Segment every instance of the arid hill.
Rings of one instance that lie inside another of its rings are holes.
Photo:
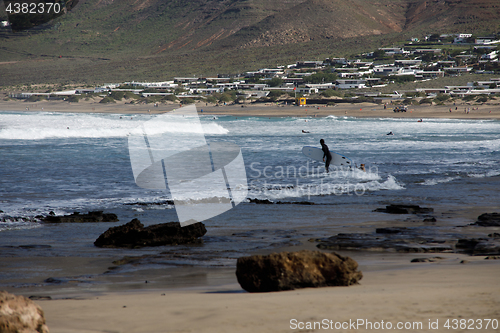
[[[212,75],[218,73],[232,73],[303,60],[314,60],[332,56],[348,56],[358,52],[366,51],[414,36],[435,33],[477,33],[496,32],[500,22],[500,3],[495,0],[237,0],[89,0],[78,2],[72,10],[47,24],[27,31],[11,33],[4,29],[0,33],[0,85],[48,82],[54,83],[85,82],[91,83],[130,80],[163,80],[180,75]]]

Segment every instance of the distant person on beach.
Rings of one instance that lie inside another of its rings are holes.
[[[329,166],[332,159],[332,156],[327,145],[325,143],[323,139],[321,139],[320,142],[323,152],[324,152],[323,161],[325,161],[325,156],[326,158],[325,167],[327,174],[329,171]]]

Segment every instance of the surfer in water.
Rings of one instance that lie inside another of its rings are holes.
[[[321,139],[320,142],[323,152],[324,152],[323,161],[325,161],[325,156],[326,158],[325,167],[327,174],[329,171],[329,166],[332,159],[332,156],[327,145],[325,143],[323,139]]]

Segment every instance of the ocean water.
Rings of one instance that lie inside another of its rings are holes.
[[[171,197],[169,192],[141,189],[134,183],[126,136],[138,126],[154,117],[150,115],[50,113],[39,112],[21,113],[0,111],[0,252],[0,256],[110,256],[150,254],[181,249],[198,255],[167,260],[167,264],[234,265],[234,257],[261,248],[292,244],[291,238],[321,235],[331,225],[338,227],[358,223],[356,218],[388,203],[407,203],[455,207],[472,206],[497,206],[500,202],[500,120],[471,120],[425,119],[421,123],[413,119],[330,117],[325,118],[200,116],[207,142],[222,141],[234,143],[241,147],[249,185],[248,198],[266,199],[276,202],[310,201],[318,205],[258,205],[246,202],[223,214],[205,221],[208,231],[204,246],[147,248],[140,250],[119,250],[94,248],[93,241],[109,227],[123,224],[137,217],[146,225],[177,220],[174,207],[166,203]],[[319,139],[324,139],[330,150],[348,156],[357,164],[365,164],[367,172],[357,170],[333,170],[326,175],[323,164],[308,159],[300,152],[303,146],[319,146]],[[117,213],[120,223],[69,224],[51,225],[32,220],[35,216],[90,211],[95,210]],[[157,132],[190,132],[190,127],[177,124],[158,123]],[[198,194],[194,190],[190,197],[197,199]],[[25,245],[38,245],[36,251]]]

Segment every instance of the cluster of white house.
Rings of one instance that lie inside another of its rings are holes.
[[[499,62],[498,53],[496,49],[500,41],[489,38],[477,38],[474,42],[476,48],[490,49],[479,57],[466,51],[453,58],[448,57],[448,60],[423,63],[421,57],[426,54],[441,54],[443,49],[433,48],[415,48],[406,51],[403,47],[383,48],[378,49],[389,56],[401,55],[405,57],[398,57],[391,63],[377,64],[373,61],[349,60],[345,58],[332,58],[321,61],[300,61],[287,66],[279,66],[275,68],[266,68],[236,76],[223,75],[219,77],[175,77],[174,80],[161,82],[127,82],[116,84],[107,84],[94,89],[83,89],[46,93],[32,93],[12,94],[11,97],[22,98],[28,98],[33,95],[47,95],[66,96],[74,94],[81,94],[96,93],[104,96],[113,91],[130,91],[144,97],[175,94],[177,98],[196,97],[201,97],[215,93],[222,93],[228,90],[234,90],[248,98],[258,98],[266,96],[273,90],[298,93],[304,95],[315,94],[328,89],[358,89],[372,87],[380,87],[397,80],[397,76],[412,76],[417,80],[422,80],[470,72],[473,68],[470,62]],[[500,79],[492,79],[488,81],[471,83],[466,86],[448,87],[441,89],[420,89],[428,93],[444,93],[458,95],[500,93],[496,86],[500,86]],[[309,83],[306,77],[316,74],[318,71],[336,74],[337,79],[331,82]],[[454,43],[469,43],[471,38],[470,34],[455,35]],[[270,86],[273,78],[279,78],[279,86]],[[127,85],[127,89],[119,88],[123,85]],[[364,55],[370,57],[373,53]]]

